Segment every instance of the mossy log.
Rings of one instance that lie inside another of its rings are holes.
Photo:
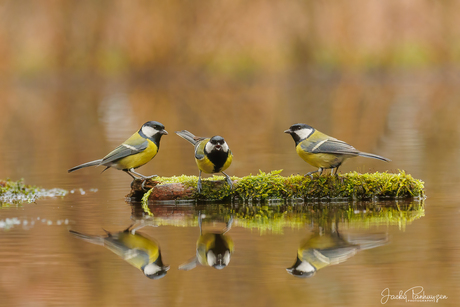
[[[202,214],[209,221],[226,223],[232,217],[236,226],[252,229],[257,229],[263,232],[267,230],[277,233],[282,233],[284,228],[294,228],[299,229],[316,225],[326,228],[336,222],[341,223],[341,228],[366,229],[375,226],[383,226],[396,225],[403,230],[414,221],[425,216],[424,199],[413,200],[386,200],[377,202],[369,201],[344,202],[324,201],[295,202],[287,204],[277,202],[259,205],[247,204],[224,204],[219,202],[207,204],[186,206],[167,205],[157,202],[150,202],[146,207],[140,202],[129,202],[132,209],[131,219],[137,224],[142,225],[159,226],[164,225],[182,227],[198,227],[198,215]]]
[[[286,177],[281,176],[279,170],[268,173],[261,172],[256,175],[251,175],[240,178],[231,176],[233,183],[233,189],[226,183],[223,176],[215,176],[202,180],[202,190],[199,194],[196,189],[198,177],[194,176],[157,177],[143,181],[139,180],[132,181],[131,190],[127,197],[134,200],[139,200],[144,197],[151,201],[166,200],[238,201],[253,201],[301,199],[361,200],[425,198],[423,182],[402,171],[398,173],[367,173],[363,174],[352,172],[335,176],[327,175],[308,177],[310,176],[293,175]]]

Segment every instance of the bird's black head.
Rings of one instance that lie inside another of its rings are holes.
[[[140,128],[139,133],[142,137],[152,140],[157,146],[159,146],[159,142],[161,138],[163,135],[167,135],[168,133],[165,129],[164,125],[156,121],[151,121],[147,122]]]
[[[215,252],[211,250],[207,252],[207,259],[208,265],[209,265],[216,269],[220,270],[228,266],[229,262],[230,262],[231,254],[229,250],[227,250],[224,252],[219,253],[215,253]]]
[[[297,144],[303,140],[309,137],[315,130],[314,128],[310,126],[305,124],[299,123],[300,124],[295,124],[293,125],[288,129],[283,132],[285,133],[289,133]]]
[[[209,153],[213,151],[219,151],[228,152],[229,148],[223,137],[219,136],[213,136],[206,145],[205,150]]]

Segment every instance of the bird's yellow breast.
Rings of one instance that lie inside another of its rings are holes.
[[[216,236],[220,236],[225,243],[225,244],[230,252],[231,253],[233,253],[234,249],[234,244],[232,239],[228,236],[221,234],[209,233],[205,233],[200,236],[197,242],[197,255],[199,262],[203,265],[208,265],[207,260],[207,253],[210,249],[214,248],[216,240]]]
[[[347,157],[343,155],[330,154],[324,153],[310,153],[302,149],[301,142],[296,147],[296,151],[299,156],[305,161],[311,165],[318,168],[330,168],[342,162]]]
[[[216,173],[214,169],[215,165],[205,156],[201,159],[196,159],[195,157],[195,161],[199,169],[205,173],[212,174],[212,173]],[[232,161],[232,153],[229,151],[227,159],[223,166],[218,172],[224,171],[225,170],[231,165]]]
[[[119,241],[123,243],[127,248],[132,249],[136,249],[145,251],[148,253],[150,262],[154,262],[158,258],[159,254],[159,248],[158,244],[154,241],[147,238],[137,233],[133,234],[128,232],[119,234]]]
[[[158,147],[150,140],[146,140],[148,141],[148,145],[146,149],[139,153],[132,155],[128,156],[117,161],[116,166],[117,164],[117,168],[122,169],[126,169],[137,168],[147,163],[156,156],[156,155],[158,151]]]

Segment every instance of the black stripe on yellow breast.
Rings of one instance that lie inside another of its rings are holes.
[[[212,163],[214,166],[213,172],[217,173],[221,171],[224,165],[227,160],[228,156],[228,152],[218,151],[220,150],[215,150],[208,153],[206,153],[207,157]]]

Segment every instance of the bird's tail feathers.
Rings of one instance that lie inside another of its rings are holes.
[[[68,170],[69,173],[80,169],[83,168],[91,166],[97,166],[101,164],[102,160],[103,159],[99,159],[97,160],[96,160],[79,165],[72,168]]]
[[[85,241],[95,244],[100,245],[104,245],[104,238],[100,236],[95,236],[87,235],[71,230],[69,230],[70,233],[76,237]]]
[[[376,159],[381,160],[387,162],[391,161],[391,160],[378,155],[373,154],[364,152],[359,152],[358,155],[364,157]]]
[[[191,144],[195,145],[199,142],[196,140],[196,136],[194,135],[190,132],[186,130],[181,130],[183,131],[177,131],[175,132],[177,135],[190,142]]]
[[[359,245],[361,250],[363,250],[375,248],[386,244],[389,243],[389,237],[388,233],[376,233],[374,234],[350,234],[346,237],[347,242],[354,244]]]

